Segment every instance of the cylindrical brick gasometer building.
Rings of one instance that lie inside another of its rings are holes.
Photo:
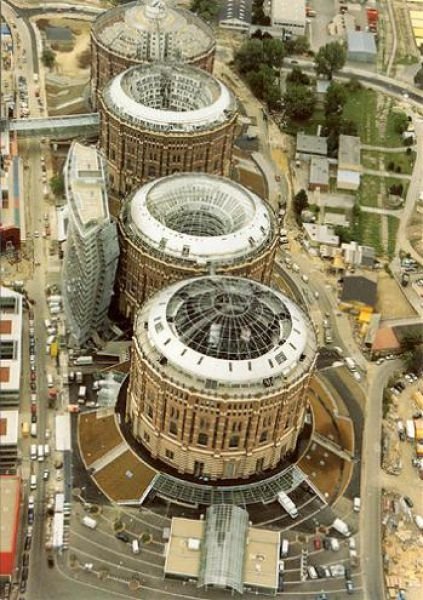
[[[303,312],[286,296],[255,281],[229,276],[205,276],[176,283],[155,295],[139,311],[136,322],[126,412],[133,434],[153,457],[167,463],[180,473],[212,480],[246,478],[273,468],[295,448],[298,436],[303,426],[308,401],[307,390],[316,361],[316,339],[311,323]]]
[[[119,220],[119,235],[121,254],[117,282],[120,313],[133,320],[135,313],[143,302],[154,293],[175,281],[206,274],[212,269],[215,274],[223,273],[251,278],[266,283],[270,282],[277,243],[278,224],[273,211],[269,205],[244,187],[226,178],[200,173],[186,173],[172,175],[146,184],[130,196],[126,201]]]
[[[147,0],[142,2],[130,2],[106,11],[96,18],[91,29],[91,97],[94,108],[96,108],[98,95],[112,78],[132,66],[158,61],[168,61],[186,63],[212,72],[216,45],[212,30],[203,20],[186,9],[175,6],[168,0]]]
[[[111,211],[116,217],[119,212],[122,199],[130,192],[147,181],[177,172],[203,172],[220,175],[229,175],[237,116],[237,104],[235,98],[225,85],[206,72],[188,65],[155,63],[130,69],[114,78],[106,87],[101,97],[99,109],[101,119],[100,144],[108,160],[109,172],[109,199],[111,196]]]

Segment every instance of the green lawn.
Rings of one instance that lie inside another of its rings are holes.
[[[400,173],[407,174],[412,174],[415,158],[415,153],[413,150],[410,155],[407,155],[405,151],[403,152],[389,153],[385,153],[384,157],[385,169],[388,170],[393,170],[389,169],[390,163],[394,163],[394,169],[395,171],[398,165],[401,169]]]
[[[392,258],[395,252],[396,238],[399,225],[399,219],[392,216],[388,216],[388,245],[387,252],[390,258]]]
[[[372,144],[377,145],[379,141],[376,119],[377,105],[377,95],[375,91],[362,88],[352,93],[350,92],[346,103],[344,107],[343,116],[345,119],[352,120],[357,126],[358,133],[361,139],[361,143],[366,144]]]
[[[356,233],[357,235],[357,240],[361,244],[375,247],[376,255],[383,255],[384,251],[381,239],[380,222],[380,215],[376,214],[361,212]]]
[[[375,207],[379,206],[378,205],[377,200],[378,193],[380,192],[380,179],[378,176],[370,175],[362,175],[361,180],[361,184],[359,189],[357,193],[357,198],[360,205]]]
[[[307,134],[313,135],[317,135],[318,126],[323,124],[325,120],[325,117],[323,109],[319,108],[314,111],[314,112],[311,118],[305,121],[299,121],[289,120],[287,126],[283,128],[285,132],[292,135],[295,135],[299,132],[303,132]]]
[[[390,147],[403,147],[403,141],[400,133],[395,130],[395,111],[390,110],[387,118],[384,137],[384,141],[383,145]]]

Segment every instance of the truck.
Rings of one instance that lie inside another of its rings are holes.
[[[96,529],[97,525],[97,521],[94,519],[90,517],[86,516],[84,516],[81,521],[81,524],[91,529]]]
[[[91,356],[79,356],[79,357],[75,359],[74,363],[76,366],[91,365],[93,364],[93,357]]]
[[[355,361],[350,357],[346,357],[345,360],[346,365],[349,370],[351,371],[355,371],[357,368]]]
[[[44,460],[44,445],[39,443],[37,453],[39,462],[43,462]]]
[[[338,518],[336,518],[332,524],[331,527],[346,537],[348,537],[351,535],[351,531],[349,529],[348,525],[342,520]]]
[[[277,496],[277,499],[279,503],[289,515],[292,519],[294,519],[298,517],[298,510],[294,503],[285,492],[279,492]]]
[[[86,400],[86,386],[80,386],[78,392],[78,403],[80,404],[84,404]]]
[[[415,429],[414,420],[410,419],[406,421],[406,434],[407,440],[411,442],[415,440]]]

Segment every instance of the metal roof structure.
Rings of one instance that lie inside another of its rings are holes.
[[[374,34],[370,32],[360,31],[347,31],[347,39],[348,53],[365,53],[371,55],[377,55],[377,49]]]
[[[134,238],[135,243],[145,244],[163,254],[199,264],[214,263],[229,263],[236,259],[254,254],[273,239],[276,231],[276,220],[271,208],[257,196],[242,186],[226,178],[202,173],[184,173],[169,176],[146,184],[133,194],[124,208],[121,217],[130,236]]]
[[[166,499],[173,501],[195,505],[209,505],[223,503],[244,506],[249,504],[266,503],[274,502],[280,491],[287,493],[292,491],[305,481],[310,485],[304,472],[298,466],[290,465],[285,469],[265,479],[259,481],[229,486],[218,486],[205,483],[196,483],[178,478],[163,472],[158,473],[153,480],[152,489],[156,494]]]
[[[244,589],[243,580],[245,546],[247,537],[249,521],[248,512],[234,505],[219,504],[211,506],[207,509],[205,529],[205,541],[202,545],[200,563],[200,569],[198,583],[199,587],[212,585],[216,587],[233,589],[242,594]]]
[[[106,87],[103,93],[104,102],[111,112],[117,114],[122,120],[137,124],[151,130],[182,132],[209,129],[227,121],[233,114],[236,109],[236,100],[228,88],[210,74],[198,68],[181,64],[154,63],[134,66],[114,78]]]
[[[144,321],[146,321],[148,340],[155,350],[180,372],[198,380],[210,380],[231,385],[253,384],[280,376],[286,377],[298,367],[302,371],[302,362],[306,367],[315,355],[315,338],[307,318],[292,300],[275,290],[255,281],[238,277],[206,276],[178,282],[159,292],[147,305],[147,314],[137,320],[135,335],[142,347],[141,332],[145,330]]]
[[[108,10],[97,17],[92,26],[92,33],[101,45],[110,50],[113,54],[142,62],[169,59],[187,61],[207,53],[215,44],[214,36],[210,27],[200,18],[186,9],[176,6],[170,0],[146,0],[126,3]]]

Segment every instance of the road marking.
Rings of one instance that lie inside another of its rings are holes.
[[[160,566],[141,559],[135,559],[130,555],[121,553],[110,548],[105,548],[104,545],[98,543],[91,540],[91,539],[84,536],[80,534],[75,531],[72,531],[72,535],[74,535],[79,538],[89,543],[109,552],[117,555],[124,558],[126,560],[136,560],[136,562],[139,562],[154,568],[163,570],[163,567]]]

